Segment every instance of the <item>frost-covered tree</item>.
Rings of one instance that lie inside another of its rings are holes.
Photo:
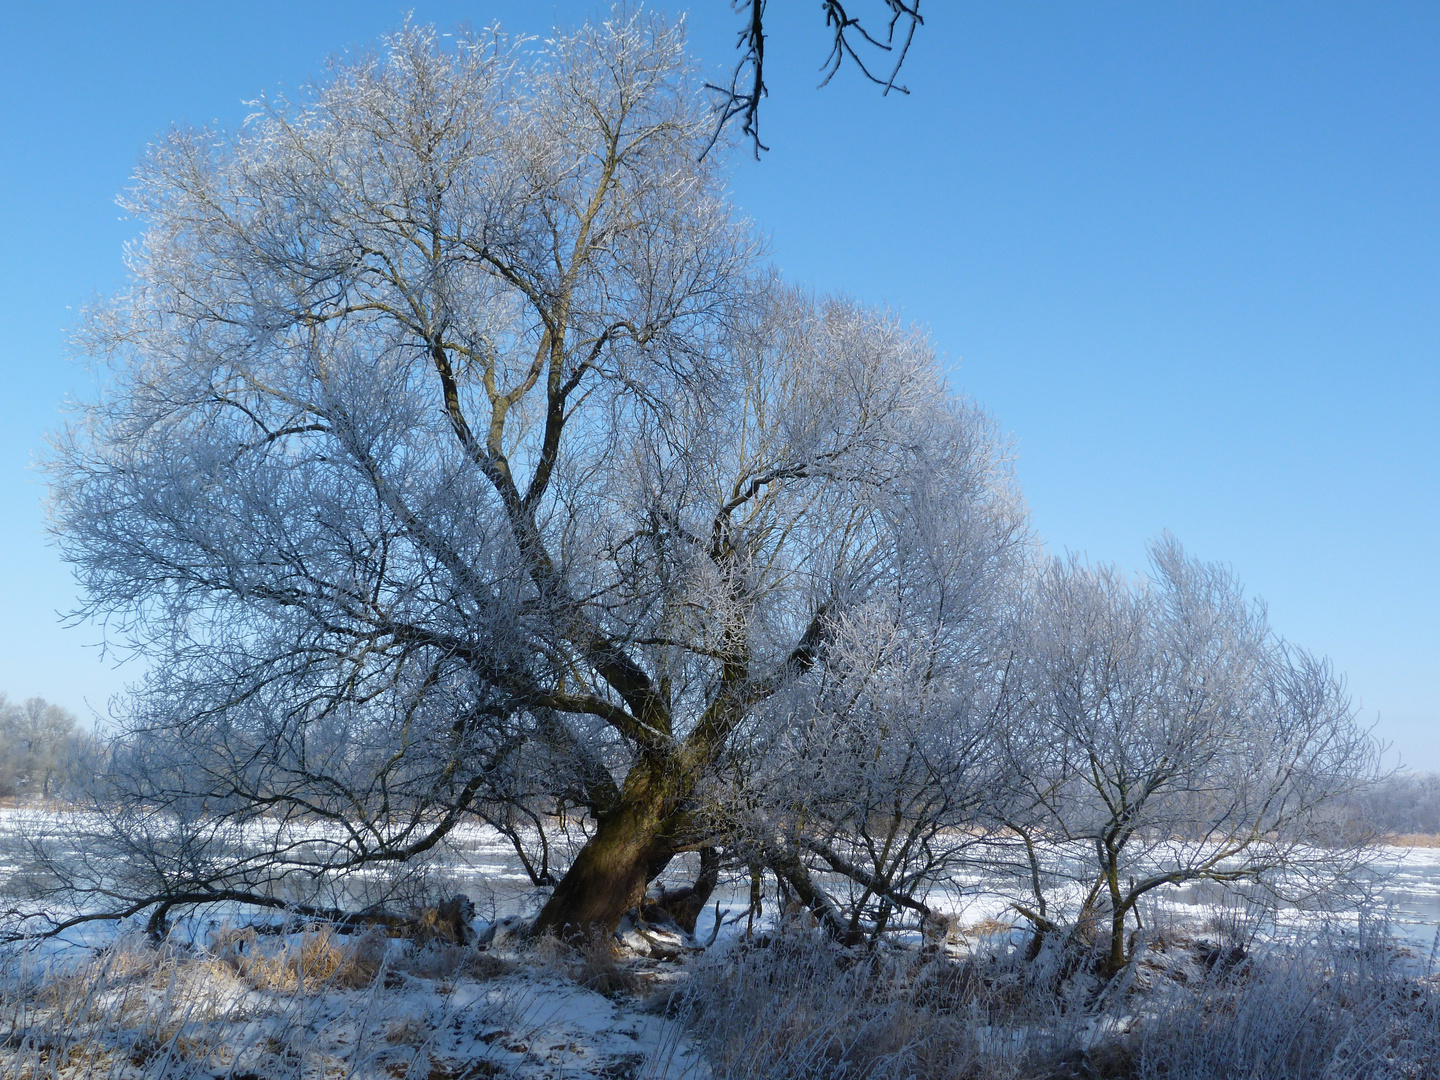
[[[1168,881],[1258,879],[1304,864],[1325,803],[1368,767],[1368,748],[1328,667],[1278,643],[1226,576],[1161,545],[1155,581],[1138,586],[1073,563],[1033,570],[1024,511],[992,423],[946,390],[928,340],[887,313],[782,284],[725,198],[709,107],[674,26],[632,12],[536,45],[488,34],[452,40],[410,25],[295,98],[260,101],[238,132],[172,132],[147,154],[123,205],[143,224],[126,292],[91,312],[81,342],[105,368],[105,388],[58,439],[51,463],[55,533],[84,590],[83,616],[149,657],[148,673],[123,704],[77,835],[34,843],[35,879],[87,918],[150,911],[156,933],[174,906],[218,901],[314,909],[346,896],[330,884],[424,864],[464,819],[486,820],[510,836],[536,884],[553,888],[535,929],[584,934],[614,926],[679,853],[702,851],[702,875],[682,903],[691,921],[723,858],[771,875],[837,937],[854,940],[932,916],[927,892],[965,863],[1012,849],[1037,886],[1027,910],[1042,931],[1058,925],[1050,884],[1069,875],[1089,911],[1107,904],[1117,943],[1138,896]],[[584,842],[572,854],[548,843],[552,822],[581,819]]]
[[[745,760],[737,762],[720,802],[736,824],[734,843],[773,871],[783,889],[843,941],[875,936],[902,922],[928,932],[937,922],[927,894],[983,860],[987,811],[1008,774],[994,734],[1004,722],[1013,649],[1012,622],[1024,568],[1020,517],[993,475],[987,448],[964,434],[979,417],[948,429],[940,428],[881,506],[884,576],[834,619],[822,661],[764,704],[744,731]]]
[[[298,881],[421,859],[470,813],[501,823],[577,808],[594,828],[557,883],[536,927],[566,932],[613,926],[678,851],[741,843],[729,792],[769,769],[795,782],[812,747],[792,738],[803,713],[884,745],[875,791],[825,803],[832,824],[816,836],[838,854],[866,842],[876,806],[900,805],[907,846],[861,872],[882,877],[872,895],[897,900],[929,850],[909,819],[964,764],[969,726],[946,746],[946,718],[985,707],[986,604],[1023,543],[1023,515],[990,424],[946,393],[927,340],[886,314],[784,287],[757,260],[757,243],[726,202],[718,161],[703,154],[713,121],[676,29],[649,15],[627,15],[527,48],[495,33],[445,46],[431,30],[407,26],[375,54],[340,62],[303,97],[262,101],[239,132],[173,132],[149,152],[124,203],[145,229],[129,257],[131,288],[92,314],[83,345],[109,365],[105,395],[79,412],[52,459],[55,532],[88,597],[83,610],[152,659],[128,706],[97,803],[92,869],[51,866],[77,897],[115,912],[219,899],[282,905]],[[865,715],[844,715],[846,695],[865,698]],[[889,627],[890,641],[862,642],[872,624]]]
[[[40,697],[31,697],[18,704],[9,703],[4,694],[0,694],[0,796],[49,796],[67,772],[67,768],[78,747],[75,716],[67,710]]]
[[[1249,602],[1227,570],[1186,557],[1178,542],[1168,535],[1151,547],[1153,574],[1137,581],[1073,558],[1052,560],[1035,579],[1027,630],[1018,640],[1011,721],[997,731],[1011,758],[1010,813],[1004,818],[1032,885],[1033,899],[1016,905],[1036,926],[1036,943],[1060,927],[1061,909],[1075,925],[1104,921],[1108,970],[1117,971],[1126,961],[1126,925],[1141,898],[1159,887],[1201,881],[1251,884],[1280,894],[1309,895],[1332,885],[1356,865],[1364,845],[1334,827],[1331,808],[1375,777],[1378,747],[1356,723],[1350,700],[1328,665],[1273,635],[1263,606]]]

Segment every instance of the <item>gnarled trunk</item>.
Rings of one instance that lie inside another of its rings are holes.
[[[664,761],[648,760],[637,763],[626,780],[619,802],[600,818],[596,834],[583,847],[537,918],[532,934],[555,933],[563,938],[587,937],[597,932],[614,932],[624,914],[642,901],[654,865],[663,866],[675,852],[665,820],[673,807],[679,779]]]

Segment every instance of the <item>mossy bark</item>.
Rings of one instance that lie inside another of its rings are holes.
[[[641,903],[654,866],[664,866],[675,851],[669,834],[667,818],[673,811],[678,778],[668,774],[664,761],[642,761],[633,768],[622,790],[619,802],[601,817],[595,835],[583,847],[539,915],[532,932],[536,934],[554,933],[563,938],[588,937],[597,932],[613,932],[626,912]]]
[[[1128,959],[1125,948],[1125,921],[1128,909],[1121,892],[1117,857],[1112,853],[1105,870],[1105,883],[1110,897],[1110,920],[1109,947],[1104,966],[1105,977],[1112,977],[1123,969]]]

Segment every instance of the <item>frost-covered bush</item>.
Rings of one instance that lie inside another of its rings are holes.
[[[1119,980],[1101,980],[1081,966],[1065,971],[1029,960],[1005,938],[995,938],[964,962],[909,951],[846,951],[813,934],[784,934],[765,948],[743,947],[703,960],[668,1006],[684,1015],[724,1080],[852,1080],[888,1077],[940,1078],[1107,1077],[1131,1080],[1213,1080],[1224,1077],[1300,1080],[1434,1077],[1440,1067],[1440,986],[1394,943],[1382,923],[1353,932],[1328,929],[1270,945],[1249,955],[1237,945],[1178,938],[1141,953]]]

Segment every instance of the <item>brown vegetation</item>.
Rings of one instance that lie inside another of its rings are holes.
[[[722,1080],[785,1076],[791,1080],[879,1080],[900,1075],[919,1080],[1208,1080],[1224,1076],[1370,1080],[1431,1077],[1440,1069],[1440,983],[1415,976],[1379,926],[1360,932],[1321,932],[1250,954],[1222,933],[1214,942],[1178,934],[1152,943],[1115,983],[1095,978],[1105,959],[1104,947],[1074,956],[1050,948],[1036,962],[997,942],[960,961],[901,950],[861,953],[837,948],[812,934],[790,934],[763,949],[742,949],[701,962],[687,986],[657,1004],[687,1016]]]
[[[231,972],[253,989],[264,991],[301,992],[329,987],[362,988],[370,985],[382,969],[386,948],[386,936],[373,930],[349,940],[342,939],[326,926],[306,932],[274,949],[265,950],[254,928],[222,932],[216,936],[210,970]]]
[[[1440,847],[1440,834],[1434,833],[1404,833],[1387,835],[1380,838],[1379,843],[1385,846],[1412,848],[1435,848]]]

